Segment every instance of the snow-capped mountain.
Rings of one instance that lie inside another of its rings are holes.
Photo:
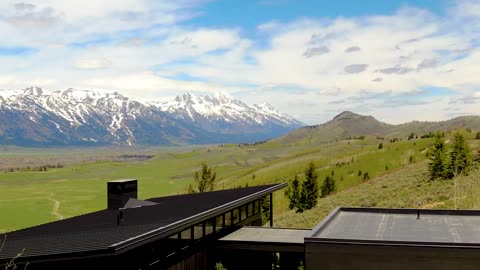
[[[285,114],[279,112],[272,106],[266,103],[250,106],[237,99],[232,98],[221,93],[214,97],[206,96],[198,96],[188,93],[181,96],[177,96],[175,100],[156,105],[160,110],[165,112],[170,113],[183,120],[188,121],[197,126],[217,133],[228,134],[236,134],[244,132],[251,133],[277,133],[283,130],[290,130],[304,125],[304,124]]]
[[[8,144],[29,146],[58,145],[158,145],[241,142],[251,142],[275,137],[303,125],[299,122],[277,111],[269,105],[259,105],[249,106],[238,100],[232,99],[223,95],[213,98],[206,96],[198,97],[188,94],[178,97],[172,102],[159,104],[154,102],[144,103],[134,100],[112,91],[106,92],[72,89],[51,92],[37,87],[32,87],[19,91],[0,91],[0,144]]]

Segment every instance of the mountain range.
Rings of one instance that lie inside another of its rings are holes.
[[[361,136],[369,135],[396,138],[404,138],[413,133],[417,136],[421,136],[430,132],[454,130],[460,128],[470,129],[476,131],[480,130],[480,116],[461,116],[449,120],[437,122],[428,122],[414,121],[398,125],[394,125],[381,122],[371,116],[357,114],[349,111],[345,111],[336,116],[331,120],[323,124],[303,127],[275,139],[273,141],[284,144],[299,143],[315,143],[319,144]]]
[[[50,92],[38,87],[31,87],[17,91],[0,91],[0,144],[26,146],[93,146],[116,145],[168,145],[230,143],[249,143],[277,137],[305,125],[303,123],[285,114],[279,112],[269,104],[248,105],[239,100],[221,94],[215,97],[193,95],[188,93],[177,97],[172,102],[141,102],[122,95],[117,92],[103,92],[70,88],[62,91]]]

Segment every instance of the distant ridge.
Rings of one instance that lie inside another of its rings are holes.
[[[430,132],[451,130],[459,128],[469,128],[473,130],[480,130],[480,116],[461,116],[446,121],[432,122],[426,122],[414,121],[404,124],[394,125],[381,122],[371,116],[362,115],[348,111],[344,111],[336,116],[331,120],[323,124],[303,127],[289,133],[273,140],[275,142],[286,144],[303,142],[306,143],[327,143],[332,141],[345,139],[364,135],[377,136],[406,137],[412,132],[419,136]]]

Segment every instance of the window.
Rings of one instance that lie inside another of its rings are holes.
[[[194,233],[194,239],[199,239],[203,237],[204,235],[204,223],[200,223],[198,224],[193,227]]]
[[[239,208],[237,208],[232,211],[233,213],[233,224],[235,224],[239,222],[240,222],[240,215]]]
[[[217,232],[223,228],[223,218],[222,216],[224,215],[221,215],[216,217],[216,222],[215,231]]]
[[[205,227],[205,235],[209,235],[213,233],[214,231],[215,223],[215,219],[211,219],[207,221]]]
[[[191,228],[188,228],[186,229],[180,233],[180,236],[182,240],[190,240],[191,238]]]
[[[247,206],[247,216],[249,217],[253,216],[254,205],[253,202],[251,204],[250,202]]]
[[[260,212],[260,201],[258,200],[257,199],[254,203],[254,214],[256,214]]]
[[[245,206],[241,206],[241,220],[245,220],[247,217],[247,205],[243,205]]]
[[[228,212],[224,214],[225,218],[225,226],[227,227],[232,225],[232,212]]]

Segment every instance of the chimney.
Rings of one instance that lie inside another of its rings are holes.
[[[123,208],[127,201],[131,198],[137,199],[138,188],[137,187],[137,179],[124,179],[122,180],[115,180],[107,182],[107,192],[108,202],[107,209],[111,210]]]

